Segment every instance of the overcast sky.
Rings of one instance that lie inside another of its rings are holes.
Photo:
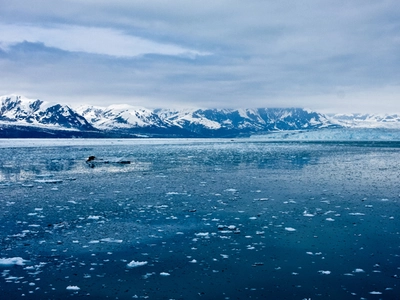
[[[123,103],[151,108],[168,108],[193,107],[206,108],[304,107],[323,112],[400,112],[400,0],[248,0],[244,1],[226,0],[58,0],[0,0],[0,95],[19,94],[32,98],[68,104],[85,103],[99,105]]]

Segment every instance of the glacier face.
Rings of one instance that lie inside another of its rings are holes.
[[[400,128],[400,115],[386,115],[348,114],[325,115],[311,110],[299,108],[211,109],[149,109],[142,107],[121,104],[111,105],[107,107],[84,105],[75,107],[32,99],[17,95],[0,96],[0,137],[144,137],[227,137],[248,136],[258,133],[300,130],[308,130],[328,128]]]
[[[335,123],[343,127],[356,128],[395,128],[400,129],[400,114],[335,114],[327,117],[333,123]]]

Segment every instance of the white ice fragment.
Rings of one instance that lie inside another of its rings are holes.
[[[120,240],[112,238],[104,238],[99,241],[103,242],[118,243],[122,243],[123,241],[124,240]]]
[[[377,295],[379,295],[383,293],[378,291],[377,291],[374,291],[370,292],[370,294]]]
[[[200,237],[208,237],[209,235],[209,233],[207,232],[202,232],[198,233],[195,233],[195,236]]]
[[[349,215],[358,216],[363,216],[366,214],[357,212],[355,213],[349,213]]]
[[[331,221],[331,222],[336,220],[332,219],[334,218],[326,218],[326,221]]]
[[[160,275],[161,276],[170,276],[170,273],[165,272],[161,272]]]
[[[288,231],[292,232],[297,230],[291,227],[285,227],[286,232],[287,231]]]
[[[98,220],[102,217],[100,216],[95,216],[89,215],[87,219],[90,220]]]
[[[313,252],[306,252],[306,254],[310,255],[314,255]]]
[[[77,291],[81,289],[77,286],[67,286],[66,289],[69,290]]]
[[[132,260],[131,262],[127,264],[128,269],[129,268],[133,268],[143,266],[149,263],[146,261],[141,261],[143,262]]]
[[[308,217],[313,217],[316,215],[312,214],[311,214],[306,211],[304,211],[303,214],[303,216]]]
[[[0,266],[9,266],[16,265],[23,266],[27,260],[25,260],[20,257],[15,257],[11,258],[1,258],[0,261]]]
[[[229,258],[229,255],[223,254],[219,254],[223,257],[222,258],[226,259]]]
[[[324,275],[327,275],[331,274],[331,271],[325,270],[327,271],[322,270],[318,271],[318,272]]]
[[[232,188],[230,189],[225,189],[226,192],[233,192],[233,193],[237,191],[237,190]]]
[[[197,261],[198,260],[194,259],[188,262],[192,263],[197,263]]]
[[[353,272],[354,273],[364,273],[365,271],[364,270],[360,268],[356,268]]]

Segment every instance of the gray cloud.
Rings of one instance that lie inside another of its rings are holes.
[[[327,111],[400,111],[400,103],[396,97],[400,88],[400,58],[398,51],[400,44],[400,3],[396,1],[318,1],[314,0],[296,1],[134,1],[39,1],[35,2],[16,0],[2,3],[0,31],[6,33],[0,37],[0,76],[5,79],[0,83],[0,94],[23,93],[28,96],[50,101],[77,102],[89,102],[95,104],[126,103],[151,107],[225,107],[298,106]]]

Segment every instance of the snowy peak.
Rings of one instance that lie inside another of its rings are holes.
[[[282,109],[260,108],[258,109],[208,109],[204,110],[200,109],[186,110],[161,110],[157,111],[161,119],[171,123],[182,128],[189,128],[194,131],[199,132],[203,130],[231,130],[247,132],[252,132],[278,130],[309,129],[320,127],[326,127],[331,125],[328,119],[324,116],[318,113],[296,108]]]
[[[0,121],[16,125],[23,125],[43,127],[44,126],[48,127],[48,126],[61,129],[84,130],[93,130],[93,127],[81,116],[66,105],[54,104],[37,99],[36,100],[30,99],[17,95],[6,96],[0,97],[1,104],[0,111]]]
[[[167,109],[152,110],[142,107],[123,104],[111,105],[107,107],[82,105],[73,109],[69,106],[25,98],[17,95],[1,96],[0,123],[17,126],[34,126],[38,127],[68,130],[95,131],[105,136],[163,136],[186,137],[230,137],[253,134],[259,132],[321,128],[333,126],[331,122],[323,115],[313,111],[297,108],[290,108],[282,109],[278,108],[240,109],[185,109],[181,110]]]
[[[25,120],[33,122],[33,118],[34,114],[41,109],[49,104],[39,100],[34,100],[28,99],[24,97],[16,95],[11,95],[9,96],[4,96],[0,98],[1,103],[0,114],[1,118],[7,118],[11,120]]]
[[[82,106],[77,109],[78,112],[92,124],[95,128],[102,129],[125,129],[143,127],[165,127],[165,124],[161,120],[157,114],[150,110],[142,107],[139,107],[122,104],[112,105],[107,107],[89,106]]]

